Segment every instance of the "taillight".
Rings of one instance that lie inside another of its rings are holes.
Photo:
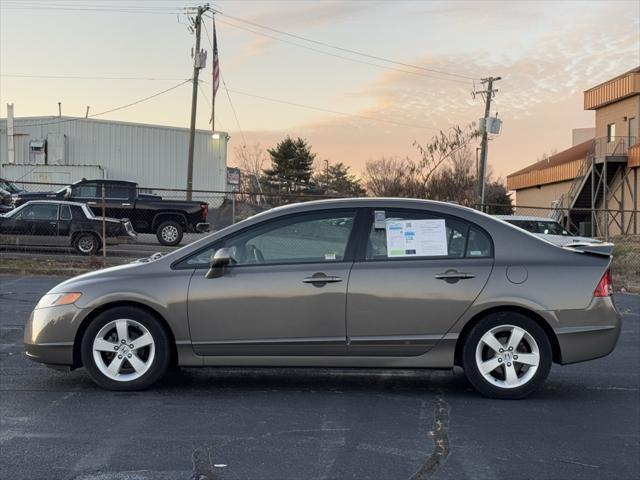
[[[594,297],[606,297],[612,295],[613,289],[611,275],[609,268],[603,275],[596,288],[594,292]]]
[[[208,210],[209,206],[208,203],[201,203],[200,205],[202,216],[202,220],[206,221],[208,216]]]

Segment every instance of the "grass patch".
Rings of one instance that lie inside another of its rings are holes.
[[[124,263],[129,259],[119,259],[114,261],[114,259],[104,259],[97,257],[91,257],[85,260],[54,259],[44,258],[23,258],[15,257],[5,258],[4,255],[0,263],[0,274],[36,275],[59,276],[72,276],[101,269]]]

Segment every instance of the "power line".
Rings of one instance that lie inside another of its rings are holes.
[[[100,116],[115,112],[144,102],[152,99],[169,92],[187,83],[191,83],[191,79],[188,79],[169,88],[138,100],[130,103],[84,117],[79,117],[69,118],[52,122],[38,123],[16,125],[19,127],[42,126],[47,125],[52,125],[76,121]]]
[[[123,13],[138,13],[149,14],[172,15],[189,12],[193,9],[186,7],[178,7],[142,6],[121,4],[109,5],[97,5],[79,6],[76,4],[64,4],[25,2],[12,2],[8,3],[5,1],[0,5],[0,9],[9,10],[46,10],[53,11],[57,10],[62,11],[104,12]]]
[[[33,74],[0,74],[0,77],[15,78],[29,78],[52,79],[61,79],[84,80],[134,80],[157,81],[169,81],[184,80],[184,78],[170,77],[128,77],[124,76],[120,77],[116,76],[87,76],[65,75],[49,75],[45,74],[41,75]]]
[[[228,99],[235,118],[235,120],[242,137],[244,146],[246,147],[247,145],[246,139],[243,131],[239,121],[237,113],[230,96],[229,91],[223,77],[222,74],[220,76]]]
[[[410,124],[381,118],[349,113],[308,105],[301,104],[284,100],[264,96],[241,91],[228,88],[228,91],[237,94],[283,104],[334,114],[346,116],[385,123],[412,128],[439,131],[437,128],[423,125]],[[202,81],[209,84],[211,82]]]
[[[476,78],[461,74],[444,71],[398,61],[379,56],[366,53],[316,40],[293,34],[238,17],[227,14],[219,10],[211,9],[215,12],[237,21],[287,36],[308,42],[345,52],[366,57],[377,60],[402,66],[430,72],[471,80],[475,80]]]
[[[352,62],[377,67],[383,69],[389,70],[422,77],[445,81],[461,83],[467,85],[469,80],[462,80],[435,76],[414,71],[386,66],[337,54],[332,53],[302,44],[284,39],[262,32],[241,26],[224,20],[216,19],[217,22],[242,30],[266,37],[278,41],[329,56]]]

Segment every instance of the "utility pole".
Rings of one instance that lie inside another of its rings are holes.
[[[192,96],[191,117],[189,143],[187,174],[187,187],[186,200],[192,200],[193,178],[193,167],[196,120],[198,85],[199,70],[205,67],[206,59],[206,51],[201,51],[200,44],[202,16],[209,8],[208,4],[197,8],[197,13],[194,22],[194,27],[196,38],[195,50],[193,52],[194,65],[192,83],[193,81]]]
[[[488,121],[490,114],[491,101],[494,95],[498,91],[493,89],[493,82],[501,79],[501,77],[489,77],[481,79],[482,84],[487,86],[485,90],[473,92],[476,94],[485,94],[485,102],[484,125],[482,135],[480,161],[480,166],[478,170],[478,194],[481,206],[484,204],[485,198],[485,183],[487,168],[488,142]]]
[[[327,159],[324,160],[325,164],[325,180],[326,188],[328,191],[329,185],[329,160]]]

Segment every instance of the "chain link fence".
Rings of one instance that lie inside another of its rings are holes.
[[[38,199],[75,201],[86,205],[95,216],[94,221],[100,224],[94,231],[98,245],[88,256],[118,258],[123,261],[148,256],[156,252],[167,252],[201,238],[207,233],[201,231],[204,222],[208,224],[208,231],[216,231],[269,209],[289,203],[341,197],[299,192],[276,192],[250,191],[232,192],[193,190],[190,203],[186,190],[162,188],[124,186],[120,183],[106,184],[104,192],[99,184],[83,183],[81,187],[68,189],[66,184],[23,182],[14,183],[28,195],[18,194],[0,199],[0,213],[11,211],[16,205],[29,199],[29,194],[37,194]],[[529,223],[525,229],[539,228],[538,233],[544,233],[546,221],[554,221],[560,224],[560,234],[598,238],[615,244],[613,273],[617,287],[640,292],[640,219],[637,210],[601,210],[549,208],[533,206],[512,206],[501,204],[471,205],[471,207],[493,215],[508,215]],[[48,229],[11,232],[3,232],[1,250],[4,258],[12,253],[30,253],[64,254],[77,260],[79,255],[88,253],[79,250],[77,235],[64,225],[75,220],[76,211],[71,211],[71,218],[60,208],[55,217],[31,218],[37,222],[48,224]],[[121,219],[127,219],[137,234],[135,241],[120,232],[105,227],[122,223]],[[103,215],[114,220],[102,219]],[[103,246],[102,237],[107,240]],[[36,216],[45,214],[36,212]]]

